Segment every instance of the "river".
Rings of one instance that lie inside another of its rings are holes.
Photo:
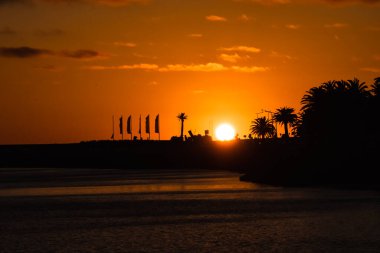
[[[239,181],[239,174],[226,171],[169,170],[153,171],[98,170],[94,169],[0,169],[0,252],[380,252],[380,191],[312,188],[284,188],[253,184]]]

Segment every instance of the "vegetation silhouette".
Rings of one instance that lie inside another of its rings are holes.
[[[288,128],[289,124],[292,126],[296,123],[298,116],[297,118],[297,114],[293,113],[295,112],[294,108],[287,107],[283,107],[278,109],[277,109],[275,113],[274,114],[274,120],[284,126],[284,132],[285,130],[284,136],[285,138],[289,138],[289,132]]]
[[[180,120],[181,124],[181,132],[180,137],[182,141],[183,139],[184,125],[184,121],[189,117],[184,113],[182,112],[178,114],[177,117]]]
[[[275,128],[271,120],[267,119],[265,116],[263,117],[256,118],[254,121],[252,121],[250,128],[251,134],[257,135],[258,136],[262,139],[273,137],[275,134]]]
[[[251,181],[284,185],[334,185],[338,184],[351,185],[378,185],[376,173],[376,167],[380,163],[376,160],[380,142],[380,130],[377,126],[380,117],[379,88],[379,82],[380,78],[376,78],[374,84],[369,87],[364,83],[355,78],[351,80],[329,81],[308,90],[301,100],[301,111],[292,124],[295,136],[289,144],[280,140],[271,146],[261,147],[260,155],[256,155],[256,160],[248,166],[247,173],[243,178]],[[278,149],[283,145],[282,152]],[[257,169],[261,167],[266,169]]]

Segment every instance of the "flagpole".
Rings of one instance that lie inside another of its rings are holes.
[[[112,127],[113,131],[112,135],[112,139],[114,142],[114,115],[112,115]]]
[[[141,141],[141,115],[140,113],[139,122],[139,135]]]

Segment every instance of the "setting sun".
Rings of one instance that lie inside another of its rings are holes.
[[[224,141],[228,141],[233,139],[235,135],[235,129],[229,124],[225,123],[220,125],[216,128],[215,133],[217,140]]]

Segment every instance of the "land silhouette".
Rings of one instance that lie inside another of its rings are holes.
[[[284,107],[277,109],[272,118],[259,117],[252,121],[250,139],[237,139],[226,142],[212,141],[210,136],[193,135],[189,130],[189,137],[184,138],[184,121],[189,117],[184,113],[177,114],[181,124],[180,137],[173,136],[172,140],[162,141],[143,140],[125,141],[94,141],[71,144],[31,145],[0,145],[0,167],[43,167],[88,168],[157,169],[221,169],[237,171],[243,174],[241,180],[259,183],[287,186],[316,186],[331,185],[380,187],[377,175],[380,130],[377,125],[380,120],[380,78],[376,78],[370,87],[356,78],[352,80],[329,81],[308,90],[301,100],[301,111],[296,115],[294,108]],[[276,123],[284,126],[285,133],[278,139]]]

